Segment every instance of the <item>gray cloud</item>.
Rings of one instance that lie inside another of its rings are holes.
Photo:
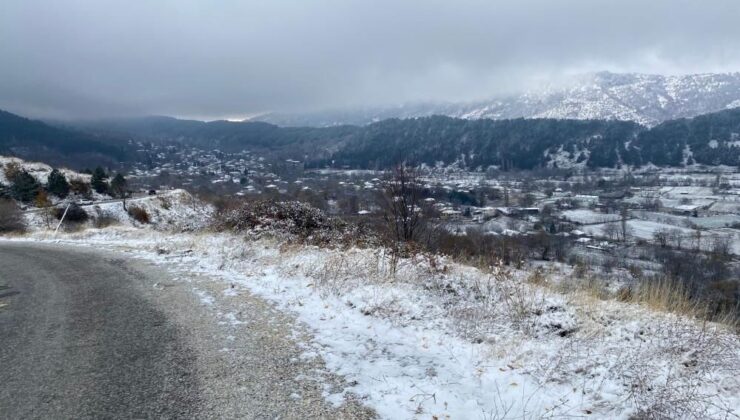
[[[736,0],[611,0],[460,0],[320,0],[220,1],[192,0],[124,1],[96,0],[3,0],[0,6],[0,108],[43,117],[88,117],[108,115],[164,114],[210,118],[247,115],[267,111],[292,111],[358,105],[374,105],[433,100],[472,100],[520,90],[538,81],[557,79],[565,75],[596,70],[631,71],[650,73],[684,73],[740,70],[740,3]]]

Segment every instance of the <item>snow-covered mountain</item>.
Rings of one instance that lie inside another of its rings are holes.
[[[740,73],[683,75],[675,76],[652,75],[629,73],[623,74],[600,72],[572,78],[568,83],[518,95],[470,103],[421,104],[382,108],[371,108],[291,114],[274,113],[261,116],[258,120],[286,126],[326,126],[342,124],[365,124],[388,118],[409,118],[433,115],[444,115],[465,119],[548,118],[571,119],[613,119],[634,121],[647,126],[653,126],[665,120],[693,116],[740,106]]]

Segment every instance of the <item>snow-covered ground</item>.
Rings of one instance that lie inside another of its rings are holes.
[[[649,220],[630,220],[626,222],[627,228],[628,236],[648,241],[654,241],[655,233],[659,231],[668,232],[675,232],[679,233],[687,246],[695,246],[696,236],[696,230],[683,225],[670,223],[670,219],[667,219],[668,224]],[[740,234],[734,229],[715,229],[701,233],[699,237],[699,248],[703,250],[711,250],[715,243],[715,238],[724,238],[728,240],[731,253],[736,255],[740,255]],[[607,222],[602,224],[596,224],[582,227],[582,230],[589,235],[599,237],[603,237],[607,236]]]
[[[43,163],[26,161],[19,158],[4,156],[0,155],[0,168],[4,167],[7,163],[16,163],[19,165],[37,179],[41,183],[45,185],[49,174],[53,169],[50,165]],[[75,178],[80,179],[88,183],[90,182],[91,175],[79,173],[65,168],[59,168],[60,172],[65,175],[66,179],[71,179]],[[0,170],[0,183],[6,184],[8,182],[3,171]]]
[[[147,226],[161,230],[167,229],[183,231],[204,228],[206,220],[212,209],[192,196],[184,190],[178,189],[169,191],[164,191],[155,196],[148,196],[137,198],[127,199],[125,203],[127,210],[136,207],[145,210],[149,217],[151,223]],[[117,225],[126,226],[143,227],[147,225],[135,221],[124,208],[124,201],[119,199],[110,200],[81,205],[92,219],[86,226],[92,226],[96,219],[104,218],[110,220]],[[42,229],[46,226],[42,211],[35,209],[25,213],[27,225],[32,229]]]
[[[312,331],[314,338],[305,344],[305,357],[322,357],[330,369],[348,378],[346,390],[326,389],[326,399],[339,404],[346,398],[359,397],[383,418],[515,419],[552,417],[626,418],[642,410],[675,418],[737,418],[740,414],[740,339],[724,326],[696,321],[631,304],[598,300],[583,292],[560,293],[578,281],[554,272],[513,271],[498,267],[481,270],[436,257],[424,256],[401,260],[395,273],[382,249],[324,249],[267,238],[256,240],[233,234],[181,230],[204,224],[208,207],[198,206],[183,192],[176,193],[183,196],[164,205],[156,196],[136,203],[156,215],[151,229],[128,222],[104,229],[92,229],[60,234],[55,238],[40,228],[21,240],[52,240],[113,249],[161,264],[186,279],[188,275],[208,276],[228,290],[231,285],[246,289],[274,303]],[[217,307],[220,299],[239,299],[225,295],[204,297]],[[188,225],[174,221],[187,218]]]
[[[606,223],[620,220],[620,215],[613,213],[602,213],[587,209],[575,209],[573,210],[567,210],[562,212],[562,217],[567,220],[581,224],[591,224]]]

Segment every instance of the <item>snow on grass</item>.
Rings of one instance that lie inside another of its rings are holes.
[[[664,223],[648,220],[630,220],[626,222],[629,237],[655,242],[655,233],[659,231],[666,232],[675,232],[680,234],[687,246],[695,246],[696,236],[697,230],[675,224]],[[716,239],[724,238],[729,241],[729,248],[730,252],[736,255],[740,255],[740,234],[734,229],[713,229],[702,233],[699,244],[700,250],[709,251],[714,247]],[[589,235],[600,237],[607,237],[607,223],[585,226],[580,229]],[[671,219],[664,218],[663,220],[669,222]]]
[[[696,226],[707,229],[713,229],[725,227],[740,223],[740,215],[721,215],[697,217],[674,215],[660,212],[638,211],[632,211],[631,215],[640,219],[654,221],[675,226],[690,227]]]
[[[0,169],[9,163],[17,163],[30,174],[35,177],[38,182],[42,184],[46,184],[48,175],[53,169],[50,165],[43,163],[26,161],[20,158],[4,156],[0,155]],[[92,175],[79,173],[75,171],[64,168],[59,168],[60,171],[68,180],[77,178],[89,183]],[[3,170],[0,170],[0,183],[8,183]]]
[[[740,413],[740,346],[737,336],[717,325],[698,323],[678,316],[652,312],[640,306],[591,299],[577,294],[565,295],[527,282],[530,273],[494,268],[483,271],[438,258],[420,257],[402,260],[393,274],[387,257],[381,249],[334,250],[281,243],[270,239],[252,241],[230,234],[166,233],[123,227],[63,234],[63,240],[126,251],[168,267],[182,276],[209,276],[224,283],[224,288],[244,288],[267,299],[311,329],[314,341],[306,344],[306,357],[319,355],[330,369],[346,377],[349,385],[345,390],[326,390],[326,400],[339,403],[353,395],[360,396],[384,418],[522,418],[565,417],[626,418],[635,414],[706,418],[737,417]],[[232,313],[220,314],[223,323],[243,322]],[[209,296],[217,309],[219,296]]]
[[[606,223],[620,220],[620,215],[612,213],[611,214],[596,212],[592,210],[584,209],[576,209],[574,210],[567,210],[562,212],[562,217],[570,221],[581,224],[591,224]]]
[[[150,222],[149,226],[161,230],[193,230],[203,228],[207,223],[212,210],[211,206],[203,204],[186,191],[181,189],[162,192],[158,195],[127,199],[126,204],[127,210],[136,207],[144,209],[149,216]],[[87,228],[95,225],[96,221],[102,218],[107,218],[119,225],[128,226],[143,226],[138,222],[134,221],[124,208],[123,200],[110,200],[81,206],[90,216],[90,221],[73,228]],[[40,230],[46,226],[41,211],[32,211],[25,214],[27,226]],[[59,223],[55,219],[54,224]]]

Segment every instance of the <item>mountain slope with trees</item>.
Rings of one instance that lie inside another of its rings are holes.
[[[128,159],[130,155],[123,140],[108,137],[96,136],[81,131],[54,127],[42,122],[21,117],[11,113],[0,110],[0,154],[11,155],[26,159],[41,161],[57,165],[65,165],[78,168],[95,164],[101,164],[108,165]]]

